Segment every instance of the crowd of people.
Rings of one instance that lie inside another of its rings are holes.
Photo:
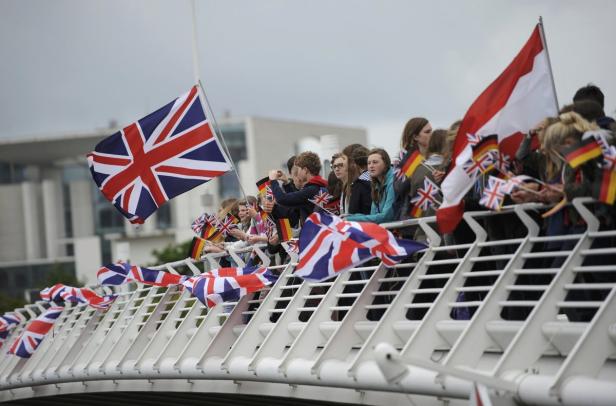
[[[392,157],[382,148],[369,149],[359,144],[351,144],[331,157],[331,170],[327,180],[322,177],[322,159],[316,153],[307,151],[288,158],[286,171],[275,169],[269,170],[267,186],[258,197],[250,196],[243,199],[228,199],[222,202],[220,215],[231,213],[240,220],[237,227],[229,231],[225,242],[235,248],[257,243],[268,243],[270,253],[280,252],[280,239],[275,229],[271,233],[263,220],[263,212],[273,219],[287,218],[296,236],[309,215],[316,210],[325,210],[351,221],[382,223],[434,215],[439,204],[426,205],[423,210],[413,210],[418,192],[425,187],[427,178],[435,187],[432,203],[440,203],[443,198],[439,188],[452,164],[452,151],[460,121],[456,121],[447,129],[433,129],[428,119],[416,116],[406,123],[401,138],[401,150],[398,156]],[[524,181],[507,196],[504,204],[535,202],[552,204],[582,196],[592,196],[601,181],[599,168],[605,167],[603,154],[573,168],[564,157],[567,148],[580,144],[587,133],[596,130],[602,131],[605,147],[614,151],[616,123],[604,113],[604,95],[598,87],[589,85],[577,90],[572,103],[562,108],[558,117],[547,117],[525,136],[505,173],[497,168],[492,168],[480,174],[464,199],[465,210],[486,210],[480,203],[482,193],[490,176],[509,177],[524,175]],[[543,221],[546,235],[557,235],[577,232],[584,224],[573,208],[565,207]],[[599,204],[596,213],[604,227],[614,228],[616,213],[612,204]],[[404,158],[414,154],[421,154],[421,163],[410,174],[401,168]],[[445,236],[452,243],[464,243],[469,237],[463,222],[452,235]],[[404,237],[426,239],[419,231],[412,228],[401,232]],[[206,252],[222,252],[226,247],[221,244],[208,244]],[[325,205],[315,201],[325,190],[328,199]]]

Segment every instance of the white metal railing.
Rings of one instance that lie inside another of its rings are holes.
[[[331,400],[335,392],[347,388],[345,402],[381,404],[405,396],[432,396],[431,405],[468,399],[473,381],[486,385],[500,400],[542,404],[612,404],[616,396],[614,357],[616,353],[616,260],[616,248],[605,241],[616,241],[615,230],[602,230],[589,207],[591,199],[578,199],[572,204],[587,226],[578,234],[543,237],[535,213],[546,208],[535,204],[518,205],[500,212],[466,212],[464,218],[474,235],[471,242],[445,246],[434,227],[434,217],[389,224],[388,228],[420,227],[430,242],[430,248],[389,269],[376,261],[342,274],[335,279],[321,283],[304,282],[292,274],[297,261],[275,266],[259,246],[218,254],[209,254],[201,261],[185,260],[158,266],[173,273],[196,274],[219,265],[220,258],[228,255],[242,267],[244,254],[253,253],[281,275],[270,289],[243,297],[237,302],[220,305],[208,310],[185,290],[131,285],[118,287],[119,298],[105,314],[83,306],[67,306],[53,329],[30,359],[23,360],[13,356],[0,356],[0,401],[81,391],[168,390],[263,394]],[[502,225],[523,231],[496,240],[486,230],[505,218],[509,223]],[[17,310],[30,320],[48,305],[42,302]],[[16,328],[6,342],[10,343],[22,330],[25,323]],[[560,241],[561,247],[545,247]],[[253,381],[261,385],[241,385]]]

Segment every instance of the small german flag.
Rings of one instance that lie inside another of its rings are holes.
[[[256,185],[258,189],[258,194],[266,193],[265,192],[267,187],[270,185],[271,181],[270,181],[269,177],[264,177],[256,182]]]
[[[594,192],[595,198],[601,202],[606,204],[613,205],[616,199],[616,171],[612,170],[608,168],[600,169],[599,170],[600,175],[595,184]]]
[[[483,156],[491,151],[495,150],[498,151],[498,138],[496,134],[492,134],[483,137],[476,145],[472,146],[473,156],[473,160],[477,161]]]
[[[288,241],[292,239],[293,238],[292,233],[292,231],[289,220],[288,218],[279,218],[276,223],[278,234],[280,241]]]
[[[206,221],[201,231],[201,238],[207,239],[217,231],[216,227],[210,223]]]
[[[567,150],[564,155],[565,159],[572,168],[576,168],[581,165],[590,160],[602,156],[602,150],[600,145],[595,138],[590,138],[583,140],[577,145]]]
[[[399,165],[399,170],[400,174],[410,178],[418,167],[423,163],[424,159],[418,149],[414,151],[406,154],[402,160]]]
[[[193,238],[189,247],[189,249],[188,256],[196,260],[200,259],[206,242],[205,240],[199,237],[193,237]]]
[[[415,218],[419,218],[422,217],[423,213],[423,211],[420,207],[419,205],[413,205],[413,206],[410,212],[410,215]]]

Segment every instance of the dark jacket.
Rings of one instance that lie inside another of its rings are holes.
[[[308,216],[314,211],[314,204],[308,200],[312,199],[319,191],[323,187],[327,188],[327,181],[318,175],[311,178],[304,186],[301,190],[294,192],[286,193],[280,186],[278,182],[271,182],[271,188],[277,203],[274,209],[284,210],[284,208],[289,209],[298,209],[300,224],[303,224]],[[275,210],[274,216],[278,215],[277,210]],[[283,206],[279,208],[278,206]]]
[[[370,214],[351,214],[346,219],[350,221],[367,222],[371,222],[379,224],[395,220],[394,209],[394,202],[396,197],[393,186],[394,180],[394,171],[391,167],[386,174],[384,185],[381,186],[381,198],[378,203],[372,202]]]
[[[349,197],[347,213],[351,214],[370,214],[372,201],[371,196],[371,186],[369,173],[365,170],[351,185],[351,192]]]

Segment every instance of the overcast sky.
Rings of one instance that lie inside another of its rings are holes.
[[[394,151],[407,118],[425,115],[436,126],[446,126],[463,115],[470,104],[517,54],[542,14],[560,105],[568,103],[577,88],[593,81],[606,93],[606,113],[613,115],[616,108],[616,1],[497,1],[386,1],[197,0],[198,46],[201,78],[217,116],[228,110],[234,115],[254,115],[366,127],[372,144]],[[165,104],[188,89],[194,83],[190,0],[158,1],[146,0],[0,0],[0,138],[11,138],[90,131],[107,126],[111,119],[123,126]]]

